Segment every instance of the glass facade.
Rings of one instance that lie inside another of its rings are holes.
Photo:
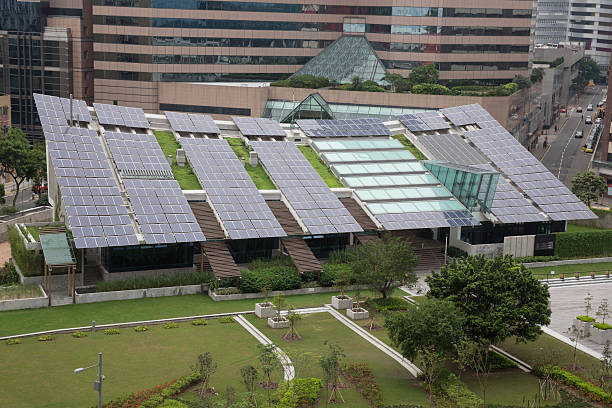
[[[349,243],[349,234],[331,234],[327,235],[304,236],[304,240],[317,258],[328,258],[330,252],[336,250],[343,250]]]
[[[292,123],[298,119],[335,119],[331,110],[326,101],[317,92],[307,97],[301,102],[285,117],[279,122],[284,123]]]
[[[560,221],[533,223],[503,224],[496,224],[486,221],[477,226],[461,228],[461,240],[470,244],[475,245],[495,243],[503,243],[506,236],[536,235],[543,234],[547,234],[565,231],[565,221]]]
[[[439,161],[426,161],[423,165],[469,210],[473,210],[477,204],[482,212],[490,212],[490,210],[497,185],[497,181],[499,176],[498,172],[488,171],[473,167]]]
[[[193,255],[194,251],[192,243],[179,243],[175,244],[169,244],[147,245],[101,248],[101,252],[102,264],[108,272],[120,272],[155,269],[181,268],[193,266]]]
[[[253,260],[261,258],[272,258],[272,252],[279,249],[279,238],[267,238],[264,239],[227,240],[226,243],[231,254],[236,263],[247,263]]]

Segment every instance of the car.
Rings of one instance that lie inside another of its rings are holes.
[[[593,105],[591,104],[590,103],[587,107],[587,111],[593,111]]]
[[[600,117],[599,117],[595,119],[595,123],[598,124],[602,122],[602,118]]]
[[[583,138],[583,132],[582,130],[578,130],[577,132],[576,130],[575,137],[576,138]]]
[[[579,112],[583,112],[583,108],[579,106],[576,108],[576,112],[581,113]]]
[[[585,119],[585,124],[592,124],[592,117],[590,116],[586,116]]]
[[[566,108],[561,108],[560,111],[562,113],[566,113],[567,112]]]
[[[597,106],[600,107],[602,107],[605,103],[603,100],[599,102],[598,102]]]

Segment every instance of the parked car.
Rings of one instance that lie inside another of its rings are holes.
[[[576,138],[583,138],[583,132],[582,130],[578,130],[577,132],[576,130],[575,137]]]
[[[593,105],[591,104],[590,103],[587,107],[587,111],[593,111]]]
[[[602,101],[598,102],[597,106],[600,107],[601,107],[605,104],[604,100],[600,100]]]
[[[560,111],[562,113],[566,113],[567,112],[566,108],[561,108]]]
[[[601,117],[597,117],[595,120],[596,125],[597,124],[600,124],[602,122],[602,118]]]
[[[592,124],[592,117],[590,116],[586,116],[585,119],[585,124]]]
[[[583,112],[583,108],[579,106],[576,108],[576,112],[580,113]]]

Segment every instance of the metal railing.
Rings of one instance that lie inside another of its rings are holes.
[[[610,279],[611,273],[612,275],[612,270],[608,269],[590,271],[565,273],[563,272],[557,272],[552,269],[548,274],[540,273],[534,273],[533,275],[538,279],[542,281],[557,280],[570,280],[601,279]]]

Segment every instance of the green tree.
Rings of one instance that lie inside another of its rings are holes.
[[[288,335],[290,339],[294,339],[299,338],[295,330],[295,327],[298,321],[300,321],[302,318],[301,314],[298,313],[294,310],[289,310],[286,316],[285,316],[288,321],[289,319],[290,325],[290,331]]]
[[[325,373],[327,385],[327,390],[331,389],[331,392],[327,401],[328,402],[338,402],[340,401],[345,402],[339,388],[339,380],[343,364],[343,359],[346,357],[341,347],[337,345],[325,341],[329,348],[328,354],[320,356],[319,363]]]
[[[583,77],[584,76],[578,75],[577,77],[572,80],[571,90],[574,92],[578,92],[583,90],[588,84],[588,80]]]
[[[428,388],[430,400],[433,396],[433,386],[439,376],[445,357],[453,353],[463,334],[463,318],[458,308],[451,301],[427,298],[416,307],[409,308],[404,312],[386,314],[384,325],[393,343],[400,348],[403,356],[411,360],[418,358],[425,382]]]
[[[205,394],[208,389],[209,391],[209,384],[211,376],[215,373],[218,367],[217,363],[213,359],[211,352],[205,352],[204,354],[200,354],[196,357],[196,361],[192,367],[193,370],[200,373],[202,377],[202,388],[200,394]]]
[[[4,184],[0,184],[0,205],[6,204],[5,203],[5,188]]]
[[[413,269],[416,264],[417,257],[414,253],[410,242],[400,237],[394,237],[386,233],[381,239],[373,242],[366,242],[356,247],[351,265],[353,273],[358,283],[366,285],[380,292],[385,300],[389,291],[393,288],[396,282],[401,282],[409,284],[417,282],[417,278]]]
[[[254,366],[249,365],[243,366],[240,370],[241,377],[251,401],[254,406],[257,406],[255,395],[255,387],[258,376],[258,371]]]
[[[585,303],[585,314],[588,318],[589,316],[589,314],[592,309],[592,303],[593,298],[589,291],[588,293],[587,291],[587,295],[584,299]]]
[[[271,406],[270,390],[272,387],[272,373],[281,367],[280,361],[278,359],[275,353],[275,346],[271,344],[264,345],[260,344],[258,347],[258,359],[260,367],[266,379],[265,389],[267,390],[267,394],[268,406]]]
[[[398,92],[398,86],[401,82],[405,80],[402,75],[394,73],[386,73],[382,78],[382,80],[388,82],[391,86],[391,92]]]
[[[530,80],[532,83],[536,83],[542,81],[544,76],[544,70],[541,68],[534,68],[530,76]]]
[[[531,85],[531,81],[526,77],[522,75],[516,75],[513,79],[512,83],[513,82],[518,85],[519,89],[525,89],[530,87]]]
[[[439,72],[435,64],[432,63],[424,65],[412,69],[409,75],[408,79],[411,85],[420,84],[438,84],[439,80]]]
[[[24,181],[33,179],[39,175],[44,168],[45,159],[43,150],[31,148],[23,132],[17,128],[11,128],[6,132],[0,133],[0,166],[4,174],[9,175],[14,181],[16,188],[16,192],[11,206],[15,207],[20,188]]]
[[[610,312],[609,306],[608,304],[608,300],[604,298],[604,299],[601,300],[596,313],[596,316],[601,317],[602,321],[602,323],[605,323],[605,319],[609,316]]]
[[[604,177],[596,175],[596,174],[590,171],[584,171],[576,174],[572,179],[572,186],[571,191],[582,201],[588,206],[590,206],[591,202],[596,200],[607,191],[607,184]]]
[[[361,90],[363,86],[363,82],[360,76],[353,76],[351,80],[351,85],[350,89],[353,90],[357,91]]]
[[[548,288],[540,283],[523,264],[518,263],[509,255],[500,255],[490,260],[481,255],[464,257],[443,266],[439,272],[435,272],[425,279],[430,288],[427,296],[451,301],[459,308],[465,318],[464,331],[469,339],[489,345],[497,344],[514,335],[517,341],[535,340],[541,332],[540,326],[548,325],[550,321],[549,295]]]
[[[579,76],[583,77],[587,82],[589,81],[598,82],[601,78],[601,68],[596,62],[596,61],[589,57],[584,57],[579,63]]]

